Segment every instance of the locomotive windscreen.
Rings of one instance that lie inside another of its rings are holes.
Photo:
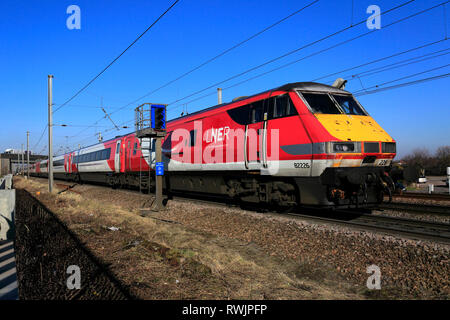
[[[312,112],[314,113],[327,114],[341,114],[341,112],[333,101],[328,94],[305,93],[301,93],[306,100],[310,107]]]
[[[352,96],[337,95],[333,95],[333,96],[338,103],[342,109],[346,114],[355,115],[366,115],[366,114]]]

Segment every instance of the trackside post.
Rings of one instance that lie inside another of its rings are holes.
[[[136,131],[136,135],[139,139],[146,138],[155,139],[155,200],[150,210],[153,211],[159,211],[163,209],[163,194],[162,196],[163,186],[164,164],[162,161],[162,140],[166,133],[166,104],[162,104],[144,103],[135,109],[135,117],[136,121],[135,125]],[[151,145],[149,144],[149,154],[151,158]],[[149,159],[149,166],[151,163],[151,159]]]
[[[49,192],[52,193],[53,191],[53,160],[52,137],[52,83],[53,75],[48,75],[48,145],[48,172]]]

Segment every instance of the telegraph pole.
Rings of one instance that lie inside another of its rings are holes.
[[[27,131],[27,178],[29,178],[29,131]]]
[[[49,192],[52,193],[53,191],[53,161],[52,138],[52,83],[53,75],[48,75],[48,145],[49,143],[48,150],[48,174],[49,188]]]

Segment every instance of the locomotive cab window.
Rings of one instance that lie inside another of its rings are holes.
[[[246,105],[240,107],[228,110],[227,111],[228,115],[230,116],[232,120],[241,125],[246,125],[250,123],[249,106],[250,105]]]
[[[256,123],[262,121],[263,121],[263,101],[259,101],[252,103],[250,106],[250,115],[251,123]]]
[[[268,98],[268,99],[257,101],[247,105],[226,111],[232,119],[232,120],[242,125],[246,125],[260,122],[264,120],[264,112],[268,112],[268,120],[297,115],[299,115],[290,98],[286,93],[282,95]]]
[[[338,108],[334,102],[328,94],[324,93],[320,94],[316,93],[301,93],[308,104],[310,108],[313,113],[322,114],[342,114]]]
[[[333,97],[346,114],[351,115],[367,115],[364,111],[352,96],[338,95],[333,95]]]

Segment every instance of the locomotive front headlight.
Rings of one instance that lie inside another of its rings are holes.
[[[349,152],[354,152],[355,150],[355,143],[351,142],[346,142],[344,143],[333,143],[333,152],[339,153],[342,152],[346,153]]]

